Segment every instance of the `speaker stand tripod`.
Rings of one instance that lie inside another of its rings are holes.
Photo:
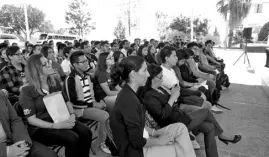
[[[233,65],[235,65],[240,59],[244,54],[244,65],[247,59],[248,65],[250,68],[251,66],[247,52],[247,39],[245,39],[246,43],[244,52],[240,55],[240,57],[235,61]]]

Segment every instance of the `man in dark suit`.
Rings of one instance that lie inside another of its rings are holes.
[[[52,150],[46,146],[43,145],[37,142],[31,140],[24,124],[21,119],[17,114],[15,110],[11,105],[7,98],[7,94],[2,91],[0,91],[0,157],[23,157],[27,156],[28,157],[57,157],[56,153]]]

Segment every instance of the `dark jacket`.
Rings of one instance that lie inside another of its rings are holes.
[[[168,102],[170,98],[170,94],[163,89],[159,88],[164,93],[161,93],[156,90],[151,88],[145,92],[143,99],[144,99],[143,103],[145,107],[148,112],[157,123],[162,128],[170,124],[180,122],[186,125],[187,126],[190,122],[191,120],[189,116],[179,109],[179,102],[175,103],[172,107]]]
[[[143,132],[145,125],[145,111],[142,105],[141,101],[134,91],[126,84],[118,94],[115,104],[112,111],[110,115],[110,125],[115,142],[119,151],[119,157],[143,157],[143,148],[146,144],[146,140],[143,136]]]
[[[24,140],[30,143],[32,142],[26,129],[21,119],[17,114],[14,108],[12,107],[7,98],[1,90],[0,95],[0,120],[7,137],[7,141],[4,143],[0,143],[0,157],[5,157],[7,156],[6,151],[6,146],[11,145],[19,141],[23,141]]]
[[[195,80],[198,78],[195,76],[194,76],[190,68],[186,62],[185,64],[183,64],[179,67],[180,69],[181,74],[184,81],[190,82],[192,83],[196,83],[199,81]]]

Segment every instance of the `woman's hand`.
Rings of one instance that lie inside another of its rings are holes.
[[[76,115],[72,114],[69,119],[63,122],[53,124],[53,128],[56,129],[72,129],[74,127],[76,119],[75,121],[75,116]]]
[[[158,142],[160,146],[161,145],[167,145],[175,143],[174,142],[174,138],[171,136],[167,134],[166,134],[159,136],[158,140],[159,139],[158,141],[160,142]]]
[[[171,97],[169,98],[174,98],[172,99],[177,100],[180,95],[180,87],[179,86],[175,86],[171,91]]]

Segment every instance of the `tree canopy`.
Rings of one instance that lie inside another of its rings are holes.
[[[190,17],[186,17],[186,16],[181,15],[178,17],[174,18],[172,22],[169,27],[172,29],[177,30],[181,32],[183,32],[187,34],[190,34],[191,30],[190,28],[191,24],[191,20]],[[208,34],[208,31],[210,27],[209,25],[209,21],[208,19],[204,19],[200,20],[199,18],[195,18],[193,21],[194,27],[194,31],[196,34],[200,34],[200,33],[205,36],[206,35]]]
[[[90,22],[92,21],[91,14],[88,12],[84,10],[88,10],[87,9],[88,4],[85,1],[81,0],[75,0],[69,4],[69,11],[66,12],[65,19],[66,23],[71,25],[71,27],[69,29],[69,33],[72,34],[76,34],[80,36],[82,36],[89,33],[91,30],[95,29],[95,27],[94,23]]]
[[[258,41],[262,41],[267,40],[267,38],[269,34],[269,22],[268,22],[265,24],[264,25],[261,29],[258,35]]]
[[[126,29],[123,24],[121,20],[119,20],[117,25],[114,30],[114,34],[117,39],[121,39],[122,40],[126,38]]]
[[[23,6],[10,5],[6,4],[2,6],[0,10],[0,24],[6,27],[10,27],[12,29],[8,30],[10,33],[14,33],[20,35],[23,33],[26,37],[26,30],[24,9]],[[27,5],[27,10],[29,27],[30,35],[31,35],[36,32],[41,30],[41,25],[42,25],[44,21],[45,15],[41,10],[30,5]]]

